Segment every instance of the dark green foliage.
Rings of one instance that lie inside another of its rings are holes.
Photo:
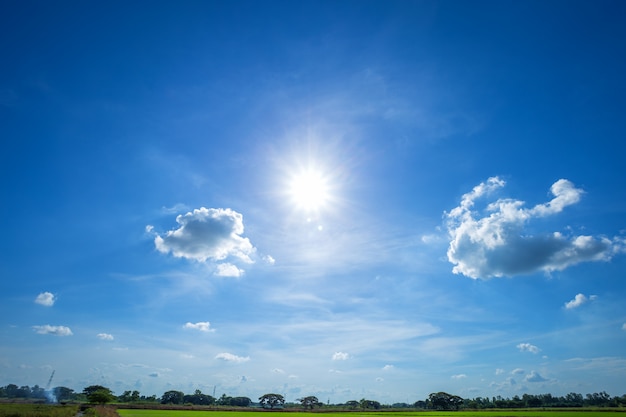
[[[200,390],[196,390],[194,394],[188,395],[184,395],[183,400],[184,404],[205,405],[212,405],[216,402],[215,398],[209,395],[203,394]]]
[[[365,409],[376,409],[376,410],[381,408],[381,404],[377,401],[364,399],[360,399],[359,404],[360,408]]]
[[[439,392],[435,393],[430,393],[428,400],[431,408],[438,410],[458,410],[463,403],[463,399],[458,396],[449,394],[445,392]]]
[[[310,408],[308,409],[312,409],[315,407],[319,407],[322,405],[316,396],[308,396],[299,399],[296,401],[299,401],[305,409]]]
[[[259,397],[259,401],[262,407],[265,408],[268,406],[272,409],[278,406],[284,405],[285,400],[283,396],[279,394],[269,393]]]
[[[161,403],[164,404],[183,404],[184,400],[184,393],[180,391],[172,390],[171,390],[164,393],[161,398]]]

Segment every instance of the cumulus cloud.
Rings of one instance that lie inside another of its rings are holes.
[[[529,343],[521,343],[517,345],[517,348],[522,352],[530,352],[534,354],[535,354],[539,353],[541,349],[540,349],[536,346]]]
[[[501,368],[497,368],[495,372],[496,375],[500,375],[504,373],[505,371],[505,370]]]
[[[336,361],[337,360],[346,360],[349,358],[349,354],[344,352],[335,352],[332,357],[332,360]]]
[[[478,200],[491,194],[505,186],[505,181],[497,177],[493,177],[473,188],[473,190],[463,196],[460,204],[445,215],[450,242],[447,254],[449,262],[454,263],[453,272],[475,279],[519,275],[541,271],[548,272],[561,270],[584,261],[608,261],[615,253],[624,251],[624,242],[620,239],[611,240],[605,237],[579,236],[565,236],[558,232],[548,232],[534,235],[524,230],[526,225],[534,219],[556,215],[569,206],[578,203],[584,191],[575,187],[573,183],[565,179],[558,180],[549,188],[553,197],[550,201],[526,209],[524,201],[509,199],[498,199],[486,205],[484,212],[477,210],[475,205]]]
[[[114,339],[113,335],[105,333],[101,333],[97,335],[98,338],[102,340],[110,341],[114,340]]]
[[[382,371],[388,371],[394,369],[394,365],[390,365],[389,364],[385,365],[382,369],[384,370]]]
[[[225,277],[241,277],[245,272],[244,270],[237,267],[237,266],[230,263],[223,263],[217,265],[215,273],[216,276]]]
[[[225,361],[228,362],[241,363],[246,362],[250,360],[250,357],[243,357],[235,355],[231,353],[229,353],[223,352],[225,353],[220,353],[215,356],[216,359],[220,359]]]
[[[520,368],[517,368],[512,371],[511,370],[511,374],[524,374],[525,372],[524,370]],[[537,347],[531,346],[535,348]],[[519,345],[518,346],[519,348]]]
[[[204,332],[210,332],[214,331],[214,330],[210,328],[210,322],[206,321],[208,322],[200,322],[194,323],[188,322],[182,327],[185,329],[191,329],[198,330]]]
[[[533,370],[525,377],[525,381],[530,382],[542,382],[547,381],[547,379],[543,377],[537,372]]]
[[[164,254],[171,253],[176,257],[204,262],[208,260],[220,261],[230,257],[237,258],[247,263],[252,263],[251,255],[256,251],[248,238],[240,236],[244,233],[243,216],[232,209],[210,208],[201,207],[185,214],[176,216],[176,222],[180,225],[177,229],[169,231],[163,235],[157,234],[154,241],[157,249]]]
[[[56,298],[54,294],[49,292],[42,292],[36,297],[35,302],[36,303],[45,306],[49,307],[53,306],[56,300]]]
[[[596,300],[597,296],[593,295],[586,297],[584,294],[580,293],[575,296],[573,300],[570,301],[565,303],[565,308],[568,309],[573,309],[577,308],[590,301]]]
[[[467,378],[467,375],[465,374],[459,374],[455,375],[452,375],[451,378],[452,379],[458,380]]]
[[[48,334],[58,336],[69,336],[73,335],[73,334],[70,328],[65,326],[63,326],[39,325],[41,326],[33,326],[34,331],[35,331],[39,334]]]

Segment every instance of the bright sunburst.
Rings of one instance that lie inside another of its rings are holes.
[[[321,209],[328,201],[330,197],[328,180],[318,171],[308,170],[295,175],[292,177],[289,189],[289,193],[295,205],[302,209],[309,211],[315,211]]]

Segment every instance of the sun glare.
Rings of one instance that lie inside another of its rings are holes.
[[[302,209],[309,211],[313,211],[318,210],[328,202],[329,196],[329,186],[327,181],[321,173],[313,171],[306,171],[294,176],[290,185],[289,192],[295,205]]]

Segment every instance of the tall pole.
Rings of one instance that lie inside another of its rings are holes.
[[[55,370],[53,370],[51,375],[46,386],[45,391],[48,391],[50,389],[51,383],[55,373]]]

